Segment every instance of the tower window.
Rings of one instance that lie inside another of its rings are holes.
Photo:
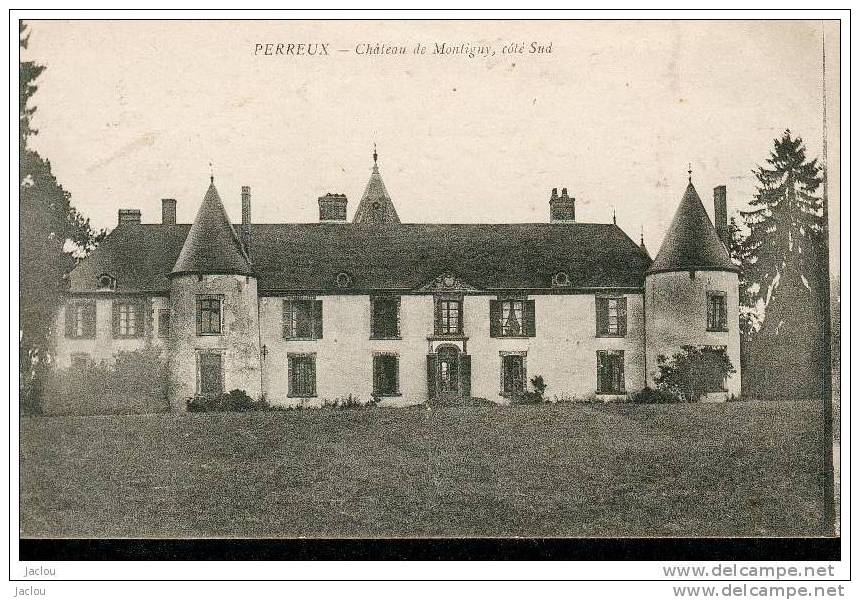
[[[224,393],[223,370],[223,357],[221,351],[217,350],[211,351],[199,351],[197,355],[197,393],[208,396],[216,396]]]
[[[196,306],[197,335],[220,335],[222,332],[222,311],[223,297],[219,295],[197,296]]]
[[[726,292],[707,292],[707,331],[713,331],[724,332],[728,331],[727,311],[726,296]]]
[[[625,297],[596,297],[597,336],[608,337],[622,337],[626,336],[627,328],[627,302]]]

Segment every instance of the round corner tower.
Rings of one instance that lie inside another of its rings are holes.
[[[259,311],[257,282],[251,262],[228,217],[213,181],[209,187],[170,275],[170,329],[168,347],[170,385],[168,394],[172,410],[184,410],[188,398],[196,394],[213,395],[239,388],[256,400],[261,397],[261,373]]]
[[[723,397],[739,396],[741,391],[740,336],[738,315],[739,293],[738,269],[732,262],[725,246],[711,222],[694,186],[690,181],[660,249],[645,276],[646,358],[647,385],[653,386],[660,354],[669,358],[686,345],[715,349],[724,348],[735,370],[719,388],[712,391]]]

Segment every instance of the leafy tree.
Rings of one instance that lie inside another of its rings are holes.
[[[659,372],[654,380],[658,390],[678,396],[687,402],[696,402],[706,393],[720,390],[727,377],[736,371],[723,347],[707,347],[686,345],[681,347],[681,351],[674,354],[671,360],[664,355],[657,356],[657,365]]]
[[[749,233],[736,253],[743,262],[744,286],[751,306],[757,303],[764,308],[764,317],[759,327],[752,327],[746,332],[751,346],[747,355],[750,367],[756,369],[756,374],[748,373],[763,393],[778,390],[786,396],[805,396],[816,394],[820,375],[820,320],[829,308],[820,306],[822,286],[826,280],[826,269],[822,269],[820,249],[822,244],[823,218],[822,201],[818,193],[822,181],[821,168],[816,159],[808,160],[802,138],[793,136],[787,129],[780,138],[774,140],[774,147],[765,165],[753,171],[758,181],[757,189],[749,210],[741,213]]]
[[[51,327],[68,275],[77,260],[95,247],[104,236],[104,232],[95,232],[88,221],[70,204],[70,195],[57,181],[52,173],[50,163],[27,145],[30,138],[38,133],[31,124],[36,108],[29,103],[38,89],[36,81],[46,67],[31,61],[22,61],[19,65],[20,86],[19,103],[19,163],[20,221],[19,280],[20,284],[19,341],[19,384],[22,409],[29,412],[38,412],[39,384],[43,379],[51,357]],[[27,48],[29,37],[26,27],[22,22],[19,41],[22,50]]]

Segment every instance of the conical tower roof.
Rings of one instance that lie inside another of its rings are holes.
[[[223,205],[212,179],[209,187],[183,245],[172,271],[171,275],[187,273],[210,274],[234,274],[249,275],[253,274],[253,269]]]
[[[374,148],[372,173],[353,218],[353,223],[382,223],[387,224],[400,222],[398,214],[382,180],[377,163],[378,156]]]
[[[737,267],[731,261],[728,252],[720,240],[695,188],[691,182],[688,185],[665,238],[656,257],[646,273],[701,270],[738,271]]]

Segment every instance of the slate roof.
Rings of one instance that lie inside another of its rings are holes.
[[[571,288],[641,288],[649,261],[637,244],[615,225],[578,223],[475,224],[409,224],[383,225],[336,223],[304,223],[296,224],[252,224],[251,229],[252,258],[260,292],[318,291],[349,292],[380,290],[414,290],[446,271],[482,290],[552,289],[552,276],[562,270],[570,276]],[[181,256],[191,225],[125,224],[117,227],[70,275],[72,292],[96,291],[98,275],[108,273],[116,279],[116,292],[168,292],[168,275],[185,260]],[[336,286],[337,273],[346,272],[352,277],[352,285],[343,291]]]
[[[691,181],[687,187],[658,253],[653,262],[648,269],[648,273],[676,271],[707,270],[738,271],[737,267],[733,264],[725,247],[720,240],[712,223]]]
[[[172,274],[195,273],[214,273],[223,274],[230,273],[248,275],[254,272],[244,251],[236,231],[231,223],[215,186],[212,180],[172,270]]]
[[[376,155],[374,151],[374,164],[371,175],[353,218],[353,223],[368,223],[373,222],[374,205],[378,202],[381,222],[386,223],[400,223],[399,216],[383,182],[376,161]]]

